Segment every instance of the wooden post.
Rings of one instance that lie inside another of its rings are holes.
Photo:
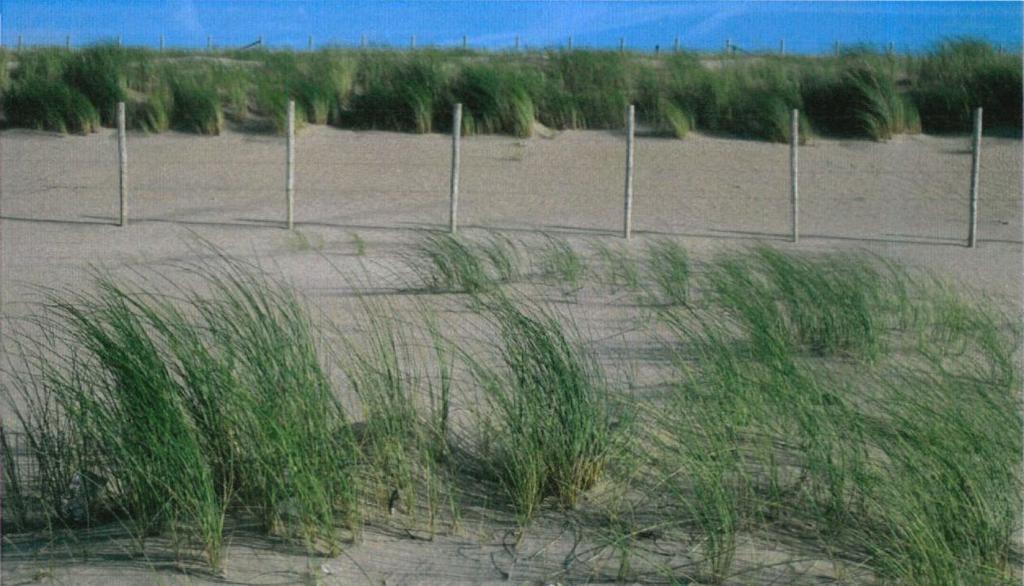
[[[289,100],[287,110],[287,153],[286,186],[287,212],[287,229],[292,230],[294,226],[294,167],[295,151],[294,147],[295,143],[295,100]]]
[[[161,33],[159,40],[159,49],[161,52],[164,51],[165,45],[165,36]]]
[[[970,185],[970,198],[969,221],[968,247],[972,248],[976,247],[977,229],[978,189],[979,185],[980,165],[980,156],[982,137],[982,120],[983,112],[981,107],[974,110],[974,121],[972,147],[972,163]]]
[[[515,41],[515,51],[519,52],[520,48],[520,36],[516,34]]]
[[[213,36],[209,35],[207,37],[207,51],[211,51],[213,50],[212,37]]]
[[[673,51],[678,54],[680,47],[680,39],[678,35],[676,35],[674,40]]]
[[[839,41],[834,41],[834,55],[838,57],[840,53],[840,45]]]
[[[619,50],[620,53],[624,52],[625,46],[625,44],[624,37],[620,37]]]
[[[313,36],[309,34],[307,41],[307,51],[308,51],[312,52],[314,47]]]
[[[573,36],[569,34],[568,41],[568,45],[567,47],[569,51],[573,51]]]
[[[66,51],[71,49],[71,37],[70,35],[66,35],[65,42],[65,47]]]
[[[20,51],[23,49],[23,35],[19,34],[17,38],[17,50]]]
[[[455,234],[457,231],[457,222],[458,202],[460,167],[460,144],[462,120],[462,104],[458,103],[454,105],[453,114],[452,137],[452,156],[450,186],[450,213],[449,217],[450,233]]]
[[[413,50],[416,48],[416,37],[415,35],[411,35],[410,40],[410,49]]]
[[[792,220],[792,240],[794,243],[799,241],[799,201],[798,178],[798,156],[799,134],[799,110],[795,109],[791,110],[790,147],[791,206]]]
[[[627,141],[626,168],[624,202],[624,224],[623,229],[624,239],[630,240],[632,231],[631,225],[632,219],[633,195],[634,156],[635,106],[630,103],[627,113]]]
[[[781,55],[785,55],[785,41],[784,39],[780,39],[779,44],[779,54]]]
[[[119,226],[126,226],[128,222],[127,167],[127,158],[125,102],[118,102],[116,107],[118,152],[119,168]]]
[[[726,39],[725,44],[725,50],[724,50],[726,54],[730,54],[732,45],[731,43],[731,39]]]
[[[468,40],[466,35],[463,35],[462,40],[462,50],[466,50],[468,46]]]

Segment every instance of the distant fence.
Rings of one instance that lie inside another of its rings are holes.
[[[528,46],[518,34],[506,41],[507,45],[474,45],[468,35],[438,44],[428,44],[418,43],[416,35],[411,35],[402,41],[396,42],[393,36],[385,39],[372,39],[363,33],[358,41],[333,38],[324,43],[316,43],[313,35],[307,35],[305,43],[292,41],[276,43],[274,47],[311,51],[331,47],[401,49],[415,50],[419,48],[440,48],[484,51],[488,50],[559,49],[572,50],[577,49],[614,50],[656,54],[692,51],[733,55],[742,54],[768,54],[787,55],[786,39],[779,38],[777,45],[756,45],[725,39],[721,51],[711,48],[686,46],[683,36],[677,35],[665,44],[639,45],[632,43],[625,37],[619,37],[617,43],[598,46],[590,45],[584,47],[571,34],[563,37],[562,41],[553,43],[549,42]],[[204,48],[208,51],[227,51],[270,47],[263,35],[218,44],[216,37],[212,35],[174,46],[168,45],[166,35],[160,34],[153,46],[144,40],[136,46],[152,46],[162,51],[171,48]],[[76,47],[71,35],[65,35],[62,41],[49,36],[42,42],[26,42],[24,34],[17,34],[14,45],[0,38],[0,46],[21,51],[33,47],[63,47],[69,51]],[[818,51],[819,54],[840,54],[846,49],[861,50],[872,45],[860,42],[846,45],[837,40]],[[898,49],[894,42],[890,41],[872,46],[876,50],[892,56]],[[120,46],[126,46],[122,35],[112,37],[97,38],[87,42],[112,42]],[[1002,45],[995,45],[999,53],[1006,51]]]
[[[977,222],[980,182],[980,158],[982,142],[982,108],[977,108],[974,113],[971,153],[971,170],[967,189],[968,219],[966,246],[973,248],[977,245]],[[629,105],[626,112],[626,120],[623,225],[622,234],[625,239],[631,239],[634,203],[635,131],[635,106]],[[798,243],[800,231],[799,180],[799,160],[800,112],[795,109],[791,111],[789,144],[790,156],[789,161],[791,240]],[[295,191],[295,101],[290,101],[288,105],[287,124],[284,156],[286,164],[284,194],[285,205],[283,227],[289,230],[294,229]],[[458,202],[461,167],[461,145],[463,104],[456,104],[453,109],[453,123],[452,142],[449,201],[449,231],[454,234],[458,229]],[[127,226],[129,221],[128,212],[129,207],[128,146],[125,130],[125,103],[119,103],[117,110],[117,131],[120,214],[118,225]]]

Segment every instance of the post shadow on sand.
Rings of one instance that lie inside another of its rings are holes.
[[[901,234],[886,234],[881,236],[802,234],[802,239],[826,240],[889,244],[932,245],[958,247],[964,246],[965,238],[942,236],[924,236]],[[710,228],[703,231],[634,230],[634,234],[639,235],[730,240],[773,241],[790,242],[789,234],[741,230]],[[559,224],[546,224],[533,228],[514,226],[464,224],[461,228],[503,232],[552,234],[564,236],[620,236],[619,230],[568,226]],[[229,221],[214,221],[161,218],[138,218],[130,221],[128,229],[134,224],[172,224],[201,227],[277,229],[283,229],[284,221],[258,218],[239,218]],[[335,222],[302,221],[295,226],[357,230],[389,231],[402,229],[427,232],[438,232],[447,231],[447,226],[439,222],[401,222],[391,226]],[[0,215],[0,220],[8,221],[75,226],[117,226],[117,218],[109,216],[84,215],[79,219],[65,219],[33,218],[20,216]],[[1023,240],[979,238],[978,243],[1007,244],[1021,245]]]

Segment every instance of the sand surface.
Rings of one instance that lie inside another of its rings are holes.
[[[276,136],[229,132],[217,137],[129,134],[130,227],[117,228],[118,186],[116,136],[109,129],[84,137],[15,130],[0,133],[0,311],[6,330],[31,312],[38,286],[82,288],[91,264],[125,272],[153,269],[192,257],[197,236],[237,255],[254,258],[293,282],[333,319],[344,324],[351,306],[350,282],[363,278],[382,288],[401,280],[401,256],[423,232],[447,227],[450,138],[439,135],[421,136],[312,127],[301,130],[296,147],[296,235],[284,230],[285,140]],[[815,139],[800,149],[801,242],[790,244],[789,149],[784,145],[694,135],[684,140],[639,137],[636,152],[634,248],[655,237],[676,237],[698,261],[719,250],[766,242],[787,250],[865,250],[958,280],[1014,306],[1020,302],[1022,273],[1022,145],[1017,139],[986,138],[982,157],[978,248],[966,249],[970,158],[968,137],[908,136],[884,143]],[[463,142],[460,227],[473,234],[488,228],[535,242],[542,232],[563,236],[585,251],[597,240],[616,244],[622,223],[625,145],[620,132],[560,132],[552,138],[467,137]],[[416,583],[559,580],[614,580],[614,569],[566,561],[580,550],[564,516],[545,517],[518,547],[508,545],[510,524],[467,515],[476,526],[429,541],[396,535],[384,525],[368,527],[362,541],[336,559],[318,558],[237,536],[227,555],[226,581],[236,583]],[[112,576],[128,583],[219,581],[218,577],[191,574],[171,560],[130,560],[123,541],[102,541],[102,546],[51,544],[27,539],[3,543],[3,582],[109,583]],[[571,311],[598,340],[598,352],[607,363],[628,362],[638,381],[657,380],[658,362],[643,352],[644,336],[630,331],[632,313],[611,295],[574,297]],[[736,583],[808,581],[835,578],[830,565],[813,561],[789,561],[737,578]],[[775,559],[772,546],[751,545],[737,564]],[[790,546],[782,560],[806,559]],[[357,238],[365,242],[365,256],[358,255]],[[681,547],[666,558],[687,556]]]

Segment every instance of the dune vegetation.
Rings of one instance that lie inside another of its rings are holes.
[[[487,239],[431,235],[404,259],[408,281],[395,295],[418,291],[411,315],[357,289],[351,329],[337,328],[289,287],[256,268],[218,253],[182,268],[192,277],[167,286],[125,281],[97,272],[92,292],[52,292],[43,312],[16,339],[6,367],[6,394],[28,443],[34,478],[23,478],[24,462],[4,449],[5,529],[74,528],[114,522],[131,529],[144,553],[147,536],[172,534],[214,568],[222,564],[227,521],[248,517],[269,534],[290,538],[324,553],[346,546],[372,518],[432,533],[457,526],[464,504],[482,490],[524,530],[543,512],[588,508],[590,522],[578,528],[618,563],[618,579],[723,582],[732,578],[743,539],[796,540],[839,567],[899,584],[1009,583],[1018,580],[1022,435],[1017,325],[996,303],[956,290],[933,277],[860,254],[793,254],[766,247],[724,252],[698,264],[678,243],[662,239],[636,251],[599,245],[592,255],[554,237],[535,248],[494,233]],[[559,296],[571,276],[574,290],[618,292],[632,300],[634,327],[671,360],[661,391],[645,396],[599,359],[598,346],[563,308],[542,299]],[[663,563],[644,540],[652,534],[692,556],[690,565]]]
[[[5,122],[11,126],[80,133],[113,124],[115,102],[127,101],[129,126],[151,132],[173,129],[216,135],[227,121],[245,128],[283,130],[287,100],[295,99],[300,123],[424,133],[450,130],[452,104],[464,103],[464,132],[530,136],[536,121],[553,129],[622,129],[626,104],[636,103],[639,123],[653,133],[683,138],[690,130],[773,141],[788,141],[790,109],[799,108],[803,114],[802,132],[885,140],[896,134],[920,132],[969,132],[973,107],[985,108],[985,127],[1021,130],[1021,71],[1019,55],[1001,54],[983,41],[949,40],[923,55],[886,54],[858,46],[831,56],[648,54],[596,50],[507,52],[425,49],[413,51],[331,48],[313,52],[265,50],[167,51],[100,45],[73,51],[50,47],[0,51],[0,61],[13,67],[0,76]]]

